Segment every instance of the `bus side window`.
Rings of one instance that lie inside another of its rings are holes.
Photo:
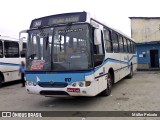
[[[112,32],[112,38],[113,52],[115,53],[119,52],[119,48],[118,37],[116,33],[114,32]]]
[[[123,53],[124,51],[124,46],[122,37],[120,35],[119,40],[119,44],[120,52]]]
[[[130,41],[131,40],[127,39],[128,47],[128,53],[131,53],[131,48]]]
[[[3,45],[1,40],[0,42],[0,58],[4,57],[3,56]]]
[[[18,42],[6,41],[4,43],[4,49],[5,57],[8,58],[18,58],[19,56],[19,46]]]
[[[127,53],[128,51],[128,46],[126,38],[123,38],[124,44],[124,52]]]
[[[113,50],[111,40],[111,31],[107,30],[104,30],[104,34],[105,46],[106,52],[107,52],[111,53]]]
[[[133,50],[132,41],[130,41],[130,53],[133,53]]]

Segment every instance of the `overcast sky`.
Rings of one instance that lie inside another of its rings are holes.
[[[0,0],[0,35],[4,35],[12,37],[18,38],[18,34],[20,30],[28,29],[30,25],[32,19],[55,14],[71,12],[77,12],[86,11],[91,13],[95,15],[98,20],[99,20],[106,23],[110,26],[121,31],[129,36],[131,36],[130,28],[131,30],[130,19],[127,17],[160,17],[160,1],[158,0]]]

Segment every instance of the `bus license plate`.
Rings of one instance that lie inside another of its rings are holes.
[[[78,88],[67,88],[67,92],[75,92],[79,93],[80,91],[80,89]]]

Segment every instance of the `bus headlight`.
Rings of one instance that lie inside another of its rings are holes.
[[[75,87],[76,87],[76,83],[73,83],[72,86]]]
[[[84,83],[83,82],[79,82],[79,86],[82,87],[84,87]]]
[[[91,81],[85,81],[85,85],[86,87],[91,85]]]
[[[38,84],[34,82],[33,81],[33,85],[36,86]]]
[[[30,86],[34,85],[33,84],[33,82],[31,81],[27,81],[27,85]]]
[[[26,81],[28,86],[36,86],[37,84],[37,83],[30,81]]]

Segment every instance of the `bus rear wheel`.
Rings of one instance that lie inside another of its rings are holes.
[[[2,87],[3,79],[1,75],[0,78],[0,89]]]
[[[112,79],[113,75],[112,77],[111,73],[108,73],[107,86],[107,87],[103,92],[102,90],[102,95],[105,96],[109,96],[111,94],[112,84]]]
[[[133,76],[133,66],[131,64],[130,70],[130,74],[127,76],[130,80]]]

